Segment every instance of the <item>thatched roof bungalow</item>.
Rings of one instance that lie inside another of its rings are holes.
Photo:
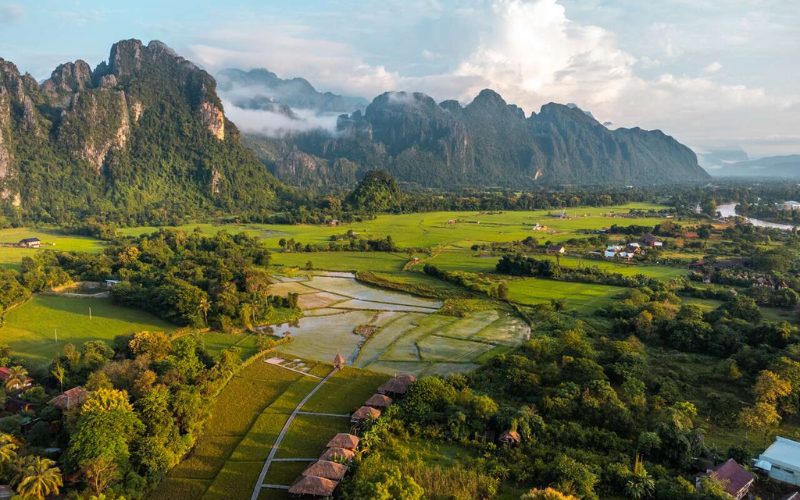
[[[502,433],[499,438],[499,441],[507,445],[512,446],[516,445],[521,443],[521,435],[516,431],[510,430]]]
[[[319,460],[332,461],[348,461],[352,460],[355,456],[354,450],[337,447],[328,448],[321,456]]]
[[[306,495],[322,497],[331,497],[339,482],[320,477],[314,476],[301,476],[289,489],[289,493],[295,495]]]
[[[409,374],[401,374],[393,377],[378,388],[377,392],[381,394],[389,394],[400,395],[405,394],[412,383],[416,381],[416,377]]]
[[[386,395],[380,394],[374,394],[365,402],[365,406],[367,406],[380,409],[388,407],[392,403],[392,399]]]
[[[345,358],[342,355],[337,353],[334,359],[334,368],[340,370],[345,366],[346,362]]]
[[[360,439],[359,437],[351,434],[345,433],[339,433],[330,440],[327,445],[328,448],[342,448],[350,450],[356,450],[358,446]]]
[[[353,413],[351,417],[351,423],[359,423],[365,420],[376,419],[380,417],[381,411],[377,409],[367,406],[362,406]]]
[[[345,475],[347,471],[347,466],[332,461],[324,460],[320,460],[308,466],[302,473],[303,476],[315,476],[337,481],[340,481]]]

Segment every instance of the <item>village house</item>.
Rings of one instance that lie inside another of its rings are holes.
[[[655,236],[648,233],[643,235],[640,241],[642,245],[653,248],[658,248],[663,247],[663,243]]]
[[[800,202],[795,201],[793,200],[789,200],[782,203],[783,210],[790,211],[796,210],[800,209]]]
[[[49,404],[61,410],[66,410],[83,404],[89,394],[87,390],[80,386],[78,386],[64,392],[50,400]]]
[[[626,246],[626,252],[634,254],[638,254],[642,252],[642,250],[640,244],[635,242],[631,242],[633,243],[628,243]]]
[[[26,238],[19,241],[18,245],[22,247],[29,248],[41,248],[41,243],[40,239],[35,237],[30,238]]]
[[[696,487],[700,490],[702,485],[701,480],[704,477],[710,477],[717,480],[722,484],[725,491],[734,499],[740,500],[746,496],[755,480],[755,475],[745,469],[734,460],[730,459],[696,478]]]
[[[338,226],[339,224],[339,220],[337,219],[331,219],[328,223],[329,226],[334,227]]]
[[[546,249],[547,253],[564,255],[566,253],[566,249],[564,245],[548,245]]]
[[[767,474],[772,479],[797,486],[800,486],[800,442],[781,437],[776,437],[774,443],[757,458],[754,462],[753,466]]]

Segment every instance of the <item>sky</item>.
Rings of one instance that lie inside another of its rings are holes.
[[[467,104],[482,88],[491,88],[530,114],[548,102],[575,103],[600,120],[618,126],[660,129],[701,153],[717,149],[742,148],[752,157],[800,152],[800,1],[792,0],[305,0],[162,1],[112,2],[100,0],[40,0],[27,2],[0,0],[0,56],[42,80],[60,63],[83,58],[93,66],[107,58],[111,44],[123,38],[158,39],[212,73],[229,67],[270,69],[282,77],[303,76],[319,89],[370,98],[389,90],[422,91],[439,100],[454,98]]]

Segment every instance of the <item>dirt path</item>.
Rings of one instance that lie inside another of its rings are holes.
[[[264,481],[270,466],[276,455],[282,441],[295,417],[300,413],[301,409],[307,402],[337,370],[334,367],[300,402],[296,407],[284,425],[276,440],[273,444],[269,454],[263,466],[258,479],[251,496],[251,500],[257,500],[263,487],[265,487]]]

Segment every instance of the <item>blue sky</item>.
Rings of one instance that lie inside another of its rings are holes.
[[[96,0],[40,0],[33,2],[0,0],[0,55],[42,80],[58,63],[81,58],[94,65],[107,57],[111,43],[123,38],[158,39],[212,72],[228,67],[266,67],[285,77],[304,76],[320,89],[370,97],[386,90],[419,90],[440,99],[455,98],[467,102],[481,89],[489,86],[530,113],[549,101],[574,102],[615,126],[638,126],[661,129],[700,151],[740,145],[753,156],[800,152],[800,2],[768,0],[423,0],[166,1],[111,2]]]

